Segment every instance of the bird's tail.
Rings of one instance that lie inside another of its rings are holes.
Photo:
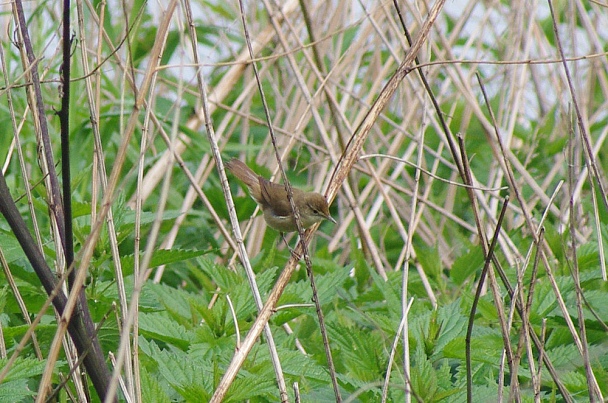
[[[243,162],[237,159],[232,159],[225,164],[226,168],[240,180],[249,188],[252,193],[258,193],[253,197],[258,196],[260,187],[259,180],[259,176]]]

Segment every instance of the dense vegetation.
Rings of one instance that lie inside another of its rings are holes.
[[[10,195],[50,268],[63,272],[66,260],[53,212],[51,175],[70,173],[75,272],[85,270],[83,289],[109,371],[120,361],[121,384],[108,380],[121,396],[144,402],[209,401],[239,351],[247,353],[235,380],[227,379],[226,401],[280,401],[282,383],[290,401],[335,401],[334,379],[343,401],[467,401],[467,392],[474,401],[600,401],[608,396],[608,291],[605,256],[608,231],[608,147],[604,145],[608,128],[608,13],[599,2],[533,3],[521,1],[447,1],[426,33],[422,27],[432,13],[422,2],[281,2],[281,11],[267,2],[247,2],[243,13],[249,37],[245,35],[238,2],[88,2],[72,8],[70,103],[62,109],[62,20],[59,2],[30,2],[24,10],[39,77],[44,116],[37,115],[24,42],[8,4],[2,6],[2,82],[0,86],[0,160]],[[0,401],[30,401],[34,395],[57,393],[60,400],[99,399],[95,387],[70,370],[76,355],[57,343],[71,338],[56,316],[40,280],[7,218],[0,218]],[[263,176],[282,181],[265,111],[269,115],[282,164],[293,187],[330,193],[332,215],[339,223],[322,222],[308,248],[324,325],[320,324],[305,260],[291,257],[299,236],[268,229],[244,187],[229,174],[227,183],[216,156],[241,159]],[[257,293],[263,300],[278,298],[265,332],[256,329]],[[69,116],[69,165],[63,160],[60,117]],[[243,238],[234,233],[223,186],[231,191]],[[263,333],[249,351],[242,347],[250,330]],[[41,158],[43,137],[50,139],[54,160]],[[416,62],[402,66],[410,48],[420,49]],[[253,47],[260,88],[249,56],[248,43]],[[284,288],[275,285],[281,273],[291,274]],[[323,332],[329,342],[329,364]],[[46,134],[38,119],[48,122]]]

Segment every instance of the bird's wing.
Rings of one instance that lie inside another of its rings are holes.
[[[264,207],[270,208],[273,214],[277,216],[287,216],[292,214],[291,206],[287,197],[287,193],[283,185],[277,184],[269,181],[259,176],[259,180],[261,192],[261,199],[260,203]],[[295,194],[296,189],[294,189]],[[272,203],[269,201],[272,200]]]

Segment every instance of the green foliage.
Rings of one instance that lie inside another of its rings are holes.
[[[8,373],[0,385],[0,402],[22,402],[30,401],[36,394],[36,389],[32,390],[29,381],[33,378],[37,378],[41,376],[45,368],[45,362],[32,358],[18,358],[11,367]],[[57,372],[65,370],[65,362],[60,361],[55,368]],[[0,359],[0,368],[5,368],[8,359]]]
[[[157,250],[153,252],[152,258],[150,263],[150,267],[156,267],[190,259],[210,253],[210,251],[198,251],[192,250],[190,251],[173,249],[171,250]],[[131,254],[130,256],[125,256],[120,260],[125,274],[128,275],[133,272],[134,264],[134,258]]]
[[[6,381],[0,384],[0,402],[4,403],[21,402],[31,401],[34,397],[36,395],[36,391],[29,389],[27,382],[27,379],[17,379],[19,380]]]
[[[405,164],[379,157],[358,161],[330,209],[340,224],[323,222],[310,247],[314,275],[342,395],[351,401],[377,402],[388,381],[388,401],[404,401],[410,389],[423,402],[466,402],[466,338],[469,319],[485,258],[476,230],[476,217],[446,141],[449,135],[460,135],[474,176],[483,229],[491,234],[501,198],[510,193],[511,202],[481,299],[477,302],[471,337],[473,401],[496,401],[499,392],[508,397],[515,378],[523,401],[534,401],[531,368],[539,370],[542,401],[566,401],[539,356],[547,357],[575,401],[590,401],[586,364],[572,334],[584,325],[588,360],[604,396],[608,395],[608,284],[602,276],[601,252],[608,252],[608,213],[601,192],[592,188],[583,169],[589,167],[564,85],[562,64],[537,60],[539,35],[547,55],[559,55],[552,21],[546,9],[528,10],[528,19],[508,1],[471,3],[473,19],[485,15],[481,39],[461,14],[443,10],[431,32],[445,32],[439,47],[432,34],[420,55],[429,83],[441,111],[436,114],[412,69],[375,122],[359,155],[376,152],[410,160]],[[269,178],[275,166],[264,109],[249,67],[234,57],[245,50],[238,9],[229,2],[194,2],[194,27],[198,42],[194,48],[183,13],[169,27],[152,89],[146,89],[144,104],[135,105],[161,27],[149,1],[137,0],[115,10],[96,0],[85,13],[85,38],[75,31],[70,102],[71,182],[76,265],[87,259],[85,290],[104,351],[118,352],[127,306],[136,292],[139,371],[144,402],[209,401],[241,341],[251,328],[258,311],[245,270],[232,260],[232,249],[219,225],[227,225],[228,209],[200,115],[201,98],[196,75],[202,73],[206,89],[226,95],[212,94],[212,120],[223,158],[243,158],[257,173]],[[350,138],[407,50],[396,16],[361,4],[354,12],[331,8],[334,3],[324,2],[311,12],[313,32],[297,31],[302,15],[277,13],[273,16],[289,24],[286,48],[274,38],[263,43],[255,56],[287,174],[294,185],[307,190],[326,182]],[[0,39],[6,59],[0,96],[0,127],[8,130],[17,122],[20,153],[12,135],[0,135],[0,155],[6,180],[31,233],[37,235],[46,261],[56,270],[62,269],[39,151],[37,127],[30,116],[29,77],[23,72],[17,34]],[[302,262],[281,297],[269,322],[288,387],[297,381],[303,402],[335,400],[310,284]],[[605,46],[606,31],[593,26],[604,22],[595,2],[582,2],[575,14],[568,1],[553,2],[561,31],[567,29],[565,54],[582,57],[571,63],[577,87],[584,88],[583,117],[600,175],[608,171],[608,147],[602,144],[608,122],[604,64],[600,50],[580,50],[587,45]],[[31,328],[28,320],[38,315],[48,298],[5,220],[1,219],[0,321],[4,345],[10,357]],[[58,140],[60,99],[57,15],[45,2],[31,5],[28,15],[39,70],[43,73],[42,92],[57,168],[62,157]],[[265,336],[260,337],[224,401],[274,402],[280,400]],[[259,292],[265,301],[290,254],[277,232],[246,233],[244,242],[258,252],[250,260]],[[0,402],[34,400],[45,368],[31,340],[0,383]],[[83,252],[126,134],[126,121],[139,113],[111,201],[113,233],[104,224],[90,260]],[[186,149],[161,171],[171,174],[165,206],[162,183],[139,187],[139,171],[147,177],[171,149],[160,134],[173,134]],[[47,307],[34,333],[45,358],[58,328],[54,310]],[[247,223],[257,206],[243,186],[229,178],[239,222]],[[269,30],[268,11],[252,1],[245,15],[254,35]],[[543,254],[532,283],[536,231],[543,216]],[[524,19],[536,36],[510,34],[525,31],[491,23],[494,14],[512,24]],[[473,77],[476,72],[488,88],[488,105],[496,116],[497,135]],[[185,170],[198,176],[196,182],[209,204],[187,201],[192,184]],[[64,355],[52,369],[53,387],[69,372]],[[143,286],[135,271],[146,249],[152,250]],[[523,320],[541,340],[541,345],[525,346]],[[507,344],[518,358],[511,368],[504,355]],[[80,46],[86,47],[92,71],[85,71]],[[437,115],[446,116],[451,133],[441,131]],[[137,229],[134,199],[143,198]],[[411,241],[414,257],[405,262],[405,245]],[[195,47],[201,55],[199,67],[189,58]],[[409,221],[416,184],[416,220]],[[548,199],[563,180],[563,187],[549,206]],[[311,67],[313,53],[320,52],[320,65]],[[506,181],[505,160],[516,183]],[[406,296],[402,269],[409,267]],[[573,147],[574,161],[562,159]],[[297,236],[288,234],[289,246],[294,247]],[[520,304],[531,302],[524,318]],[[495,288],[487,287],[492,277],[498,278]],[[487,26],[500,31],[485,36]],[[578,183],[568,184],[570,170]],[[509,322],[506,336],[500,327]]]
[[[149,373],[144,366],[141,369],[142,397],[143,401],[153,403],[167,403],[172,402],[168,394],[164,389],[160,381]]]
[[[146,291],[156,295],[166,309],[142,314],[141,331],[147,342],[139,344],[149,359],[144,361],[150,374],[158,370],[173,392],[187,400],[196,395],[209,396],[233,353],[236,330],[229,305],[223,302],[228,295],[233,302],[239,330],[243,338],[256,310],[244,308],[242,301],[253,307],[253,301],[246,297],[247,282],[242,271],[232,272],[203,258],[199,278],[209,276],[217,287],[211,291],[221,296],[211,307],[200,303],[190,293],[161,286],[149,286]],[[329,335],[340,384],[346,394],[356,393],[361,401],[374,401],[380,398],[382,384],[386,375],[388,357],[401,314],[388,308],[399,304],[398,292],[392,282],[369,282],[361,289],[345,267],[316,276],[328,326]],[[443,401],[464,396],[464,378],[455,375],[464,372],[464,346],[470,298],[445,305],[436,310],[414,303],[418,307],[408,320],[412,371],[410,375],[414,392],[425,401]],[[314,399],[331,395],[324,356],[313,307],[309,305],[280,309],[274,318],[272,328],[277,341],[284,372],[289,382],[298,381],[303,397]],[[491,298],[485,296],[480,302],[472,340],[473,383],[476,396],[490,396],[497,393],[496,386],[486,387],[488,379],[495,379],[501,360],[503,340],[497,325],[496,309],[492,309]],[[276,399],[275,381],[265,346],[260,344],[239,373],[238,382],[231,387],[228,400],[235,401],[257,397],[264,401]],[[574,392],[583,392],[586,387],[581,371],[580,357],[563,324],[552,328],[547,337],[546,352],[558,370],[565,370],[568,388]],[[278,305],[309,304],[311,295],[307,279],[290,282]],[[401,375],[403,349],[399,344],[391,376],[391,396],[402,396],[405,382]],[[552,308],[543,317],[560,317],[543,280],[536,288],[539,305],[534,311],[543,312],[542,305]],[[264,274],[274,279],[276,270],[264,271],[260,279],[262,292],[270,286]],[[284,336],[279,325],[289,321],[295,333],[289,337]],[[600,357],[607,353],[606,348],[598,345],[591,349],[592,357]],[[528,358],[524,355],[520,371],[522,380],[528,377],[525,367]],[[296,337],[309,355],[304,355],[294,350]],[[546,374],[542,377],[544,387],[551,391],[554,386]],[[564,294],[570,299],[575,295]],[[209,295],[201,300],[209,301]]]

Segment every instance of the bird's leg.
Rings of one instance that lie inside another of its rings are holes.
[[[285,236],[285,234],[284,232],[280,232],[281,237],[286,246],[290,252],[290,254],[298,259],[299,259],[299,256],[295,253],[294,249],[291,248]]]

